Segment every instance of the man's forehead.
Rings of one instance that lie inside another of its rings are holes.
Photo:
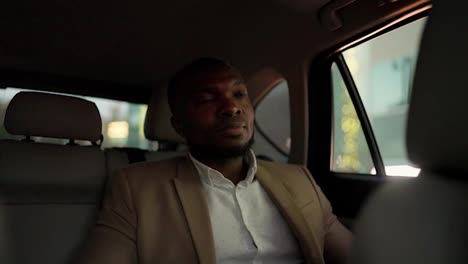
[[[204,69],[200,69],[189,74],[185,80],[187,84],[196,86],[205,84],[214,83],[222,81],[230,81],[243,82],[243,79],[240,73],[235,69],[231,67],[227,66],[220,66],[216,67],[208,68]]]

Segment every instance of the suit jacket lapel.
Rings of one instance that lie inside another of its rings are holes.
[[[177,172],[177,176],[174,180],[177,191],[186,217],[193,241],[196,250],[201,264],[215,264],[215,249],[208,207],[204,196],[202,183],[196,170],[192,163],[186,159],[181,159],[178,165]]]
[[[309,228],[300,210],[295,203],[291,195],[283,184],[280,179],[275,179],[264,166],[259,166],[255,177],[258,179],[262,186],[276,205],[291,228],[299,242],[305,257],[308,263],[324,263],[323,257],[320,251],[316,238]],[[276,175],[276,177],[285,177],[282,175]]]

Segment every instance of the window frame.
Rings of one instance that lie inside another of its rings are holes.
[[[387,175],[385,171],[385,166],[375,135],[366,110],[360,96],[357,86],[345,60],[343,54],[346,51],[385,34],[398,29],[429,15],[432,4],[427,4],[412,12],[398,19],[363,37],[359,37],[353,41],[343,45],[334,51],[329,55],[327,60],[330,67],[330,79],[332,79],[331,72],[331,66],[335,63],[343,79],[361,125],[372,160],[377,175],[370,174],[358,173],[336,172],[332,170],[334,138],[334,127],[331,128],[330,161],[330,173],[337,175],[368,175],[377,178],[387,178]],[[334,118],[333,107],[333,91],[331,91],[332,109],[332,123]]]
[[[342,53],[347,50],[392,31],[404,26],[424,17],[428,17],[432,7],[432,3],[424,3],[402,15],[373,28],[365,31],[350,38],[327,51],[321,54],[316,61],[309,68],[309,87],[313,77],[318,75],[312,72],[314,69],[326,74],[326,79],[322,79],[312,85],[320,84],[329,87],[329,91],[325,92],[314,92],[322,95],[326,95],[330,100],[326,102],[329,113],[327,114],[328,120],[329,130],[322,132],[309,131],[309,138],[316,138],[327,133],[330,140],[327,145],[328,155],[328,164],[327,168],[323,167],[323,163],[324,159],[314,156],[314,152],[310,155],[311,146],[315,141],[309,139],[309,153],[308,161],[311,171],[317,175],[325,173],[333,177],[340,178],[355,179],[373,181],[385,181],[389,179],[397,179],[400,177],[386,177],[385,168],[383,162],[372,128],[364,108],[358,92],[343,56]],[[363,130],[376,171],[376,175],[350,172],[336,172],[332,170],[334,140],[333,121],[334,123],[333,103],[332,75],[331,68],[334,62],[336,63],[354,105]],[[319,106],[309,105],[309,112],[317,111],[316,107],[324,108],[324,106]],[[322,143],[319,148],[316,155],[322,150],[322,156],[326,144]],[[354,89],[350,89],[349,84],[353,84]],[[309,91],[309,100],[313,95]],[[362,109],[358,110],[358,104]],[[312,118],[311,114],[308,118]]]
[[[337,65],[338,68],[354,107],[362,128],[368,147],[374,166],[376,170],[376,175],[371,176],[386,177],[385,169],[381,153],[376,140],[375,135],[366,110],[361,98],[353,77],[344,58],[342,53],[345,51],[341,51],[333,62]],[[334,145],[335,133],[333,125],[332,128],[332,146]],[[332,155],[332,159],[334,148],[331,149]],[[365,175],[372,175],[368,174],[358,173]],[[334,113],[332,113],[333,118],[334,120]],[[332,90],[332,98],[334,97]],[[332,99],[333,105],[335,103]],[[331,73],[331,67],[330,70]]]

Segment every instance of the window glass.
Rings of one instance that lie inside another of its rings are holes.
[[[406,151],[405,140],[406,122],[409,103],[409,98],[421,35],[427,18],[423,18],[401,27],[343,52],[344,57],[357,88],[371,124],[384,164],[387,176],[418,176],[419,170],[408,159]],[[340,136],[335,133],[335,137]]]
[[[334,108],[333,109],[334,122],[333,127],[334,134],[333,149],[333,157],[332,170],[336,172],[354,173],[375,174],[375,171],[372,171],[373,163],[369,148],[362,129],[361,124],[343,79],[336,65],[337,64],[333,64],[332,69],[333,95]]]
[[[256,107],[256,118],[257,128],[264,137],[278,150],[285,156],[289,155],[291,141],[290,134],[290,122],[289,99],[289,95],[287,82],[283,81],[271,90]]]
[[[102,147],[106,148],[113,147],[133,147],[145,149],[151,148],[153,144],[145,139],[143,131],[144,118],[146,113],[147,105],[130,103],[126,102],[100,98],[79,96],[73,95],[73,96],[86,99],[95,103],[100,113],[102,120],[102,131],[104,138]],[[0,89],[0,120],[2,124],[0,131],[0,138],[14,138],[18,139],[23,137],[16,137],[8,134],[3,125],[4,118],[6,109],[8,104],[15,94],[21,91],[27,91],[26,89],[10,88]],[[45,138],[35,138],[35,141],[40,142],[56,143],[60,144],[68,142],[68,140]],[[86,144],[84,141],[80,143]]]

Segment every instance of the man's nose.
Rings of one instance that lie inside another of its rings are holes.
[[[234,102],[230,100],[226,100],[222,105],[219,112],[219,116],[224,118],[236,116],[241,114],[241,108]]]

